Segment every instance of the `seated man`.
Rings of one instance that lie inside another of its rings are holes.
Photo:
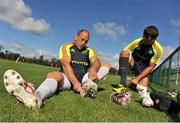
[[[100,61],[97,56],[93,49],[92,49],[86,46],[89,40],[90,36],[89,32],[85,29],[83,29],[79,31],[75,37],[73,42],[68,43],[61,46],[59,52],[59,57],[63,72],[51,72],[47,74],[46,79],[42,83],[37,89],[34,94],[29,91],[27,92],[24,87],[21,89],[23,93],[20,94],[20,90],[18,94],[12,93],[10,94],[14,94],[17,97],[21,98],[21,101],[25,103],[25,105],[30,101],[24,101],[32,98],[38,97],[38,100],[36,99],[37,102],[45,99],[48,97],[52,96],[58,89],[63,90],[71,89],[71,88],[76,92],[78,93],[82,91],[82,83],[86,82],[89,79],[95,81],[97,81],[101,79],[106,75],[109,73],[109,68],[110,70],[111,66],[109,63],[103,64],[101,65]],[[7,82],[9,81],[6,81],[8,78],[5,72],[4,76],[4,80]],[[31,86],[28,84],[26,84],[26,86]],[[22,77],[19,74],[20,78]],[[23,96],[26,95],[26,97]],[[41,106],[36,106],[39,107]]]
[[[128,73],[129,68],[135,72],[135,78],[132,79],[131,82],[133,85],[137,85],[137,90],[143,102],[144,101],[150,99],[150,97],[148,93],[147,94],[148,80],[148,76],[153,70],[158,63],[162,54],[162,48],[161,46],[156,39],[159,33],[158,29],[154,26],[149,26],[144,29],[143,37],[135,40],[128,45],[122,52],[120,55],[119,60],[119,74],[121,78],[120,84],[121,88],[113,89],[117,91],[120,90],[126,86],[126,77]],[[151,106],[153,102],[152,103],[152,100],[148,101],[145,102],[148,102],[147,106]]]

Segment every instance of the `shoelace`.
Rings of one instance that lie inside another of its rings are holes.
[[[29,83],[25,82],[24,86],[23,86],[26,92],[30,94],[35,94],[35,89],[29,85],[27,84]]]

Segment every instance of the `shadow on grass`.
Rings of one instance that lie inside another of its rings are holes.
[[[106,90],[103,88],[98,87],[97,93],[98,92],[100,92]]]
[[[168,110],[167,111],[159,109],[159,107],[157,106],[149,107],[149,108],[153,108],[157,110],[159,112],[166,113],[166,115],[170,118],[169,122],[180,122],[180,114],[179,110],[180,112],[179,107],[176,106],[172,103]],[[140,103],[138,104],[142,105],[140,100],[135,100],[135,102]],[[148,110],[148,107],[146,107],[147,108]]]
[[[57,90],[55,94],[56,95],[60,95],[58,94],[64,91],[74,92],[74,94],[80,94],[76,92],[72,89],[68,90]],[[99,86],[97,92],[105,91],[105,89],[100,87]]]
[[[118,84],[111,84],[112,87],[115,88],[119,87]]]
[[[179,113],[177,114],[170,113],[172,114],[168,113],[168,117],[169,115],[171,119],[170,122],[180,122],[180,114]]]

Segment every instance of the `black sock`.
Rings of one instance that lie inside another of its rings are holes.
[[[118,72],[121,78],[120,84],[123,84],[121,85],[126,86],[126,77],[128,73],[129,67],[128,58],[122,57],[121,57],[119,61],[119,72]]]

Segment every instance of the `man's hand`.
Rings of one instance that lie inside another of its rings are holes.
[[[83,85],[82,88],[82,92],[81,90],[80,94],[81,97],[88,96],[94,98],[95,97],[97,93],[98,87],[96,83],[89,79],[81,85]]]
[[[72,68],[71,63],[71,57],[65,56],[67,57],[65,57],[61,60],[61,64],[64,72],[68,79],[69,79],[73,86],[73,90],[76,92],[80,92],[81,90],[81,85],[77,78],[76,77]]]
[[[82,89],[81,84],[79,83],[77,83],[73,85],[73,89],[74,91],[79,93]]]
[[[97,75],[96,71],[92,70],[90,70],[88,76],[89,79],[94,81],[98,81],[99,80],[99,76]]]
[[[136,78],[131,79],[131,83],[136,84],[138,84],[139,80],[135,77]]]
[[[91,64],[91,68],[90,66],[88,77],[90,80],[97,81],[99,80],[99,75],[98,77],[97,73],[99,70],[101,66],[101,64],[99,59],[95,54],[95,56],[90,58]]]

